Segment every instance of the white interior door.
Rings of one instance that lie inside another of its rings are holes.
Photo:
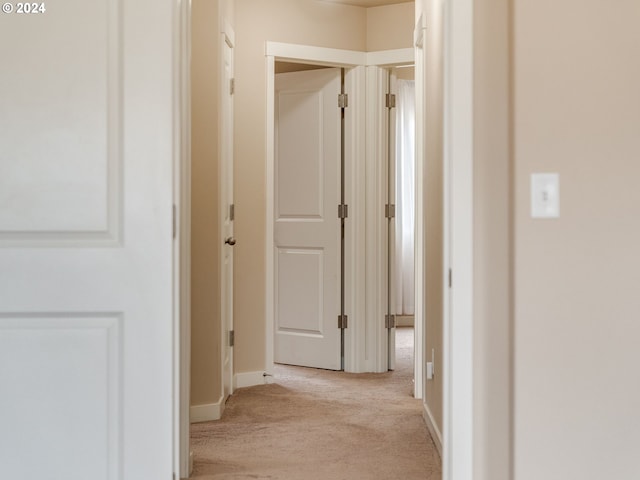
[[[276,75],[275,92],[276,138],[274,224],[274,253],[275,362],[336,370],[341,368],[341,351],[338,317],[340,313],[340,221],[337,216],[340,202],[340,110],[338,106],[338,96],[341,90],[341,73],[338,68],[325,69]]]
[[[0,462],[3,479],[110,480],[171,479],[173,471],[173,364],[172,218],[174,70],[173,59],[174,3],[149,0],[98,1],[61,0],[45,4],[46,11],[27,14],[3,13],[0,18],[0,139]]]
[[[220,217],[223,221],[222,230],[221,306],[222,340],[222,365],[223,393],[225,400],[233,391],[233,270],[234,220],[233,170],[234,166],[233,155],[233,48],[232,35],[225,31],[222,35],[222,57],[221,108],[221,147],[220,174],[221,210]]]

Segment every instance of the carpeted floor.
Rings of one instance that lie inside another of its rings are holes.
[[[192,478],[200,480],[227,479],[330,480],[388,479],[393,480],[439,480],[441,476],[441,461],[421,416],[421,401],[412,398],[413,328],[397,328],[397,371],[380,374],[353,374],[287,366],[276,366],[275,383],[236,390],[228,402],[222,420],[197,424],[191,426],[192,447],[194,454],[194,470]]]

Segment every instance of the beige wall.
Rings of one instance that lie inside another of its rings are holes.
[[[192,0],[192,69],[191,73],[192,105],[192,255],[191,277],[192,295],[191,313],[192,317],[191,364],[191,405],[197,405],[217,402],[221,393],[220,358],[219,284],[218,225],[218,211],[215,207],[218,203],[217,159],[218,155],[218,118],[217,114],[218,60],[217,37],[218,11],[217,2],[202,0]]]
[[[475,0],[474,5],[474,189],[474,262],[473,266],[474,350],[474,480],[513,480],[510,474],[511,434],[510,400],[511,364],[510,352],[511,334],[511,214],[510,110],[509,13],[509,0]]]
[[[413,67],[404,67],[402,68],[394,68],[394,72],[396,76],[397,79],[406,80],[415,80],[415,68]]]
[[[442,282],[443,274],[443,123],[443,20],[441,0],[424,0],[421,11],[427,20],[424,42],[424,91],[427,107],[425,118],[424,182],[425,242],[425,287],[424,292],[426,324],[425,329],[425,359],[431,359],[432,348],[434,352],[436,376],[431,380],[425,380],[425,395],[424,400],[439,429],[442,433],[443,405],[443,379],[442,372],[443,358],[442,354],[443,322]]]
[[[191,84],[192,106],[192,211],[191,320],[191,405],[211,404],[219,401],[221,395],[220,346],[220,314],[219,265],[220,239],[218,229],[218,112],[220,17],[233,22],[233,0],[216,1],[208,0],[192,0],[192,53]]]
[[[415,8],[413,2],[409,2],[386,6],[374,7],[366,9],[367,28],[366,33],[366,47],[367,51],[377,51],[413,47],[413,35],[415,20]]]
[[[640,42],[640,2],[634,0],[607,2],[600,0],[514,0],[514,40],[515,254],[515,479],[520,480],[547,479],[551,480],[612,478],[628,480],[639,478],[640,385],[638,341],[640,337],[640,64],[638,49]],[[561,218],[554,220],[534,220],[529,217],[529,175],[534,172],[556,172],[560,173]]]
[[[640,3],[630,0],[611,5],[597,0],[558,2],[531,0],[475,0],[474,13],[474,479],[548,480],[617,478],[628,480],[638,477],[636,432],[640,429],[640,377],[637,373],[640,299],[640,230],[638,219],[640,164],[640,63],[638,59]],[[558,220],[532,220],[529,214],[529,175],[534,172],[560,172],[561,216]],[[430,1],[419,7],[429,13]],[[429,98],[438,99],[437,90]]]

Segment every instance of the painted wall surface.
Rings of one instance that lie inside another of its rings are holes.
[[[192,0],[192,58],[191,79],[192,111],[192,254],[191,277],[191,405],[203,405],[218,402],[221,395],[220,348],[221,325],[220,321],[219,256],[221,239],[218,230],[218,110],[220,18],[233,22],[233,1]]]
[[[439,429],[442,433],[443,417],[443,377],[442,373],[443,357],[443,242],[443,19],[442,0],[424,0],[422,10],[427,20],[423,47],[424,69],[424,94],[427,107],[424,118],[425,124],[424,171],[425,257],[425,289],[423,293],[425,301],[425,359],[431,359],[431,352],[434,351],[435,367],[436,374],[432,380],[424,380],[425,390],[424,400]]]
[[[640,385],[638,340],[640,336],[640,96],[640,28],[640,3],[636,0],[620,0],[613,3],[596,0],[514,0],[514,39],[515,261],[515,480],[547,479],[551,480],[611,478],[629,480],[639,478]],[[560,176],[560,219],[549,220],[529,218],[529,175],[535,172],[558,172]]]
[[[218,75],[218,10],[217,3],[205,0],[192,0],[192,68],[191,72],[192,106],[192,254],[191,279],[192,294],[191,387],[191,405],[197,405],[217,402],[221,393],[220,356],[220,320],[219,315],[220,295],[219,284],[218,209],[210,207],[218,205],[218,126],[217,103]]]
[[[311,0],[237,0],[235,4],[236,36],[235,153],[235,191],[236,211],[235,234],[238,242],[235,248],[235,328],[236,332],[235,369],[237,373],[265,370],[265,344],[266,332],[265,309],[265,138],[266,93],[265,41],[275,41],[345,49],[366,50],[366,10],[359,7],[346,6]]]
[[[474,480],[510,480],[511,408],[510,396],[511,370],[510,344],[511,340],[511,240],[511,194],[510,125],[509,0],[474,0],[474,177],[473,181],[474,197],[474,259],[473,270],[474,358]]]
[[[377,51],[413,47],[413,35],[415,20],[415,9],[414,2],[410,2],[385,6],[366,8],[367,27],[366,47],[367,51]]]

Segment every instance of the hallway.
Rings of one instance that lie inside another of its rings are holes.
[[[439,480],[441,476],[441,462],[421,415],[422,403],[412,397],[413,328],[397,328],[397,371],[381,374],[353,374],[277,365],[275,383],[240,389],[229,400],[221,421],[191,425],[192,448],[194,453],[194,479],[319,479],[404,479]]]

